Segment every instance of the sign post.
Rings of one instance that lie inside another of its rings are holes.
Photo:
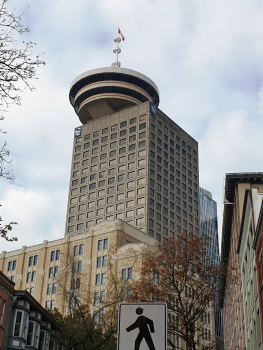
[[[167,307],[165,303],[121,303],[119,307],[118,330],[118,339],[117,350],[167,350]]]

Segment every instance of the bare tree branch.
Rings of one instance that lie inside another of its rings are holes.
[[[37,70],[40,66],[46,63],[40,59],[41,55],[37,54],[35,57],[33,50],[36,44],[32,42],[25,42],[27,41],[18,42],[17,39],[20,35],[25,35],[29,33],[29,28],[22,25],[22,17],[24,13],[19,15],[15,14],[14,10],[10,12],[7,7],[8,0],[2,0],[0,6],[0,110],[0,122],[4,119],[3,114],[10,105],[14,104],[21,105],[21,94],[25,88],[34,89],[30,82],[34,79],[38,79]],[[7,144],[5,141],[0,151],[0,177],[10,180],[14,180],[14,175],[11,174],[12,168],[11,160],[8,158],[10,153],[7,148]],[[17,223],[11,223],[4,226],[0,226],[0,237],[10,241],[18,240],[15,238],[9,238],[7,233],[12,230],[12,226]],[[5,133],[1,128],[0,133]],[[2,221],[1,216],[0,221]]]
[[[195,350],[201,346],[202,349],[209,350],[215,349],[215,339],[212,338],[214,331],[212,322],[214,307],[219,291],[218,286],[221,278],[226,275],[226,270],[224,266],[217,267],[206,264],[205,260],[206,252],[207,238],[203,238],[191,233],[186,235],[182,234],[178,235],[176,239],[168,239],[167,242],[161,244],[149,254],[144,259],[141,279],[134,283],[132,297],[135,301],[147,302],[148,301],[161,301],[167,304],[169,318],[168,319],[168,345],[173,349],[180,347]],[[234,282],[238,279],[234,269],[229,269],[227,273],[230,279]]]

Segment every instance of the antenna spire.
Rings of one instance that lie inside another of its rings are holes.
[[[118,61],[118,54],[122,53],[121,52],[121,50],[118,46],[118,45],[121,41],[121,38],[118,36],[114,38],[114,42],[116,43],[116,47],[113,49],[113,53],[117,54],[116,55],[115,60],[116,61],[112,63],[112,67],[119,67],[121,66],[121,62]]]
[[[117,54],[116,55],[116,57],[115,62],[112,63],[112,67],[120,67],[121,65],[121,64],[118,60],[118,54],[122,53],[121,52],[121,50],[118,46],[118,44],[122,41],[120,40],[124,41],[125,39],[124,35],[123,34],[119,28],[118,26],[118,36],[114,38],[114,42],[116,43],[116,47],[113,49],[113,53]]]

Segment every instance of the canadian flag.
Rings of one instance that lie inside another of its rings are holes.
[[[125,38],[122,33],[120,29],[118,27],[118,33],[121,37],[123,42],[125,39]]]

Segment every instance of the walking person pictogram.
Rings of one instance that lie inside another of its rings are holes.
[[[137,328],[139,328],[139,333],[135,341],[135,345],[134,350],[139,350],[141,342],[142,342],[143,338],[144,338],[149,348],[149,350],[155,350],[155,347],[150,333],[154,333],[154,324],[152,320],[142,315],[143,311],[143,308],[139,307],[136,310],[136,314],[140,315],[134,323],[127,328],[126,329],[127,333]],[[149,330],[150,327],[150,332]]]

